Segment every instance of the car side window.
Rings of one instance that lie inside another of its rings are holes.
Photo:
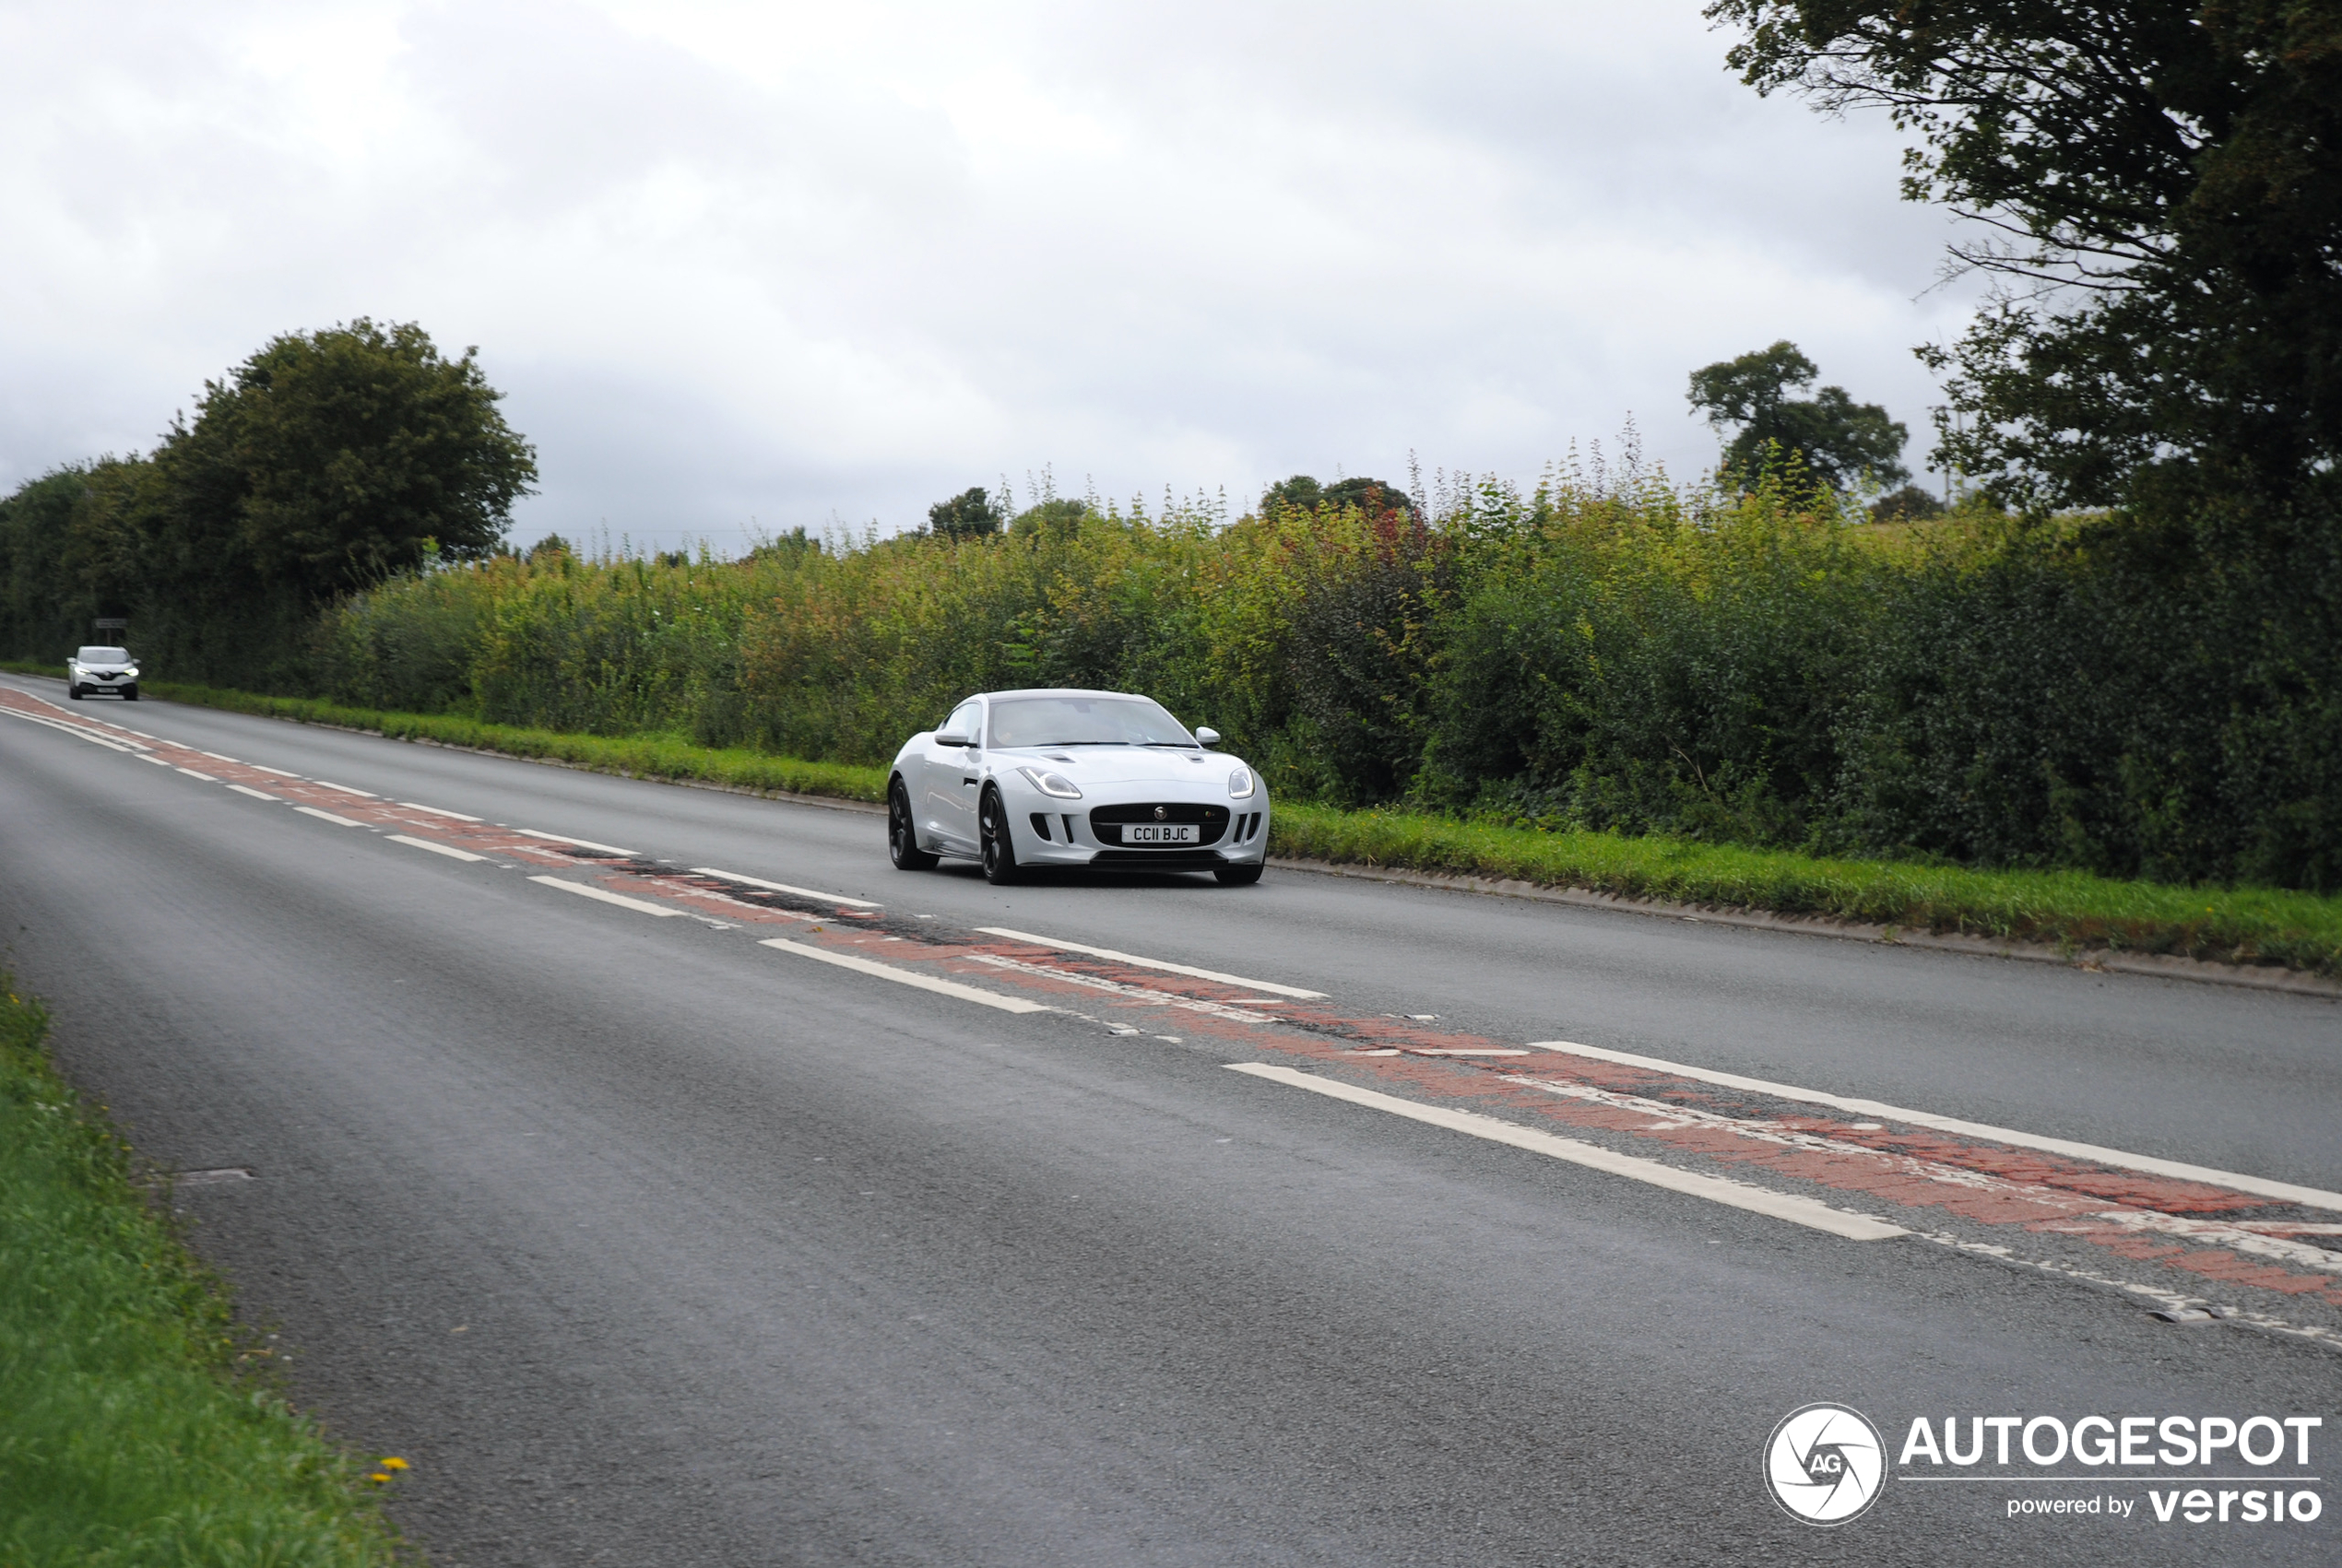
[[[955,709],[938,733],[960,735],[980,740],[981,710],[979,703],[969,701]]]

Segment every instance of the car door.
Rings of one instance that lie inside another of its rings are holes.
[[[976,815],[980,787],[980,749],[975,747],[963,749],[930,743],[925,772],[927,791],[927,827],[939,842],[967,854],[976,848]],[[980,703],[973,700],[960,705],[937,731],[937,735],[958,734],[980,740],[984,714]]]

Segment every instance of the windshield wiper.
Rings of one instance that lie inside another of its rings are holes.
[[[1023,743],[1034,749],[1052,747],[1062,748],[1087,746],[1128,745],[1132,743],[1121,740],[1053,740],[1049,741]]]
[[[1195,749],[1198,743],[1191,741],[1172,742],[1166,741],[1153,741],[1141,744],[1153,748]]]

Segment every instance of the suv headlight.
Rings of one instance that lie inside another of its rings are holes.
[[[1255,780],[1252,772],[1247,767],[1239,765],[1228,774],[1228,791],[1232,798],[1248,798],[1255,793]]]
[[[1017,770],[1040,792],[1054,798],[1072,800],[1082,798],[1082,792],[1073,783],[1059,772],[1023,765]]]

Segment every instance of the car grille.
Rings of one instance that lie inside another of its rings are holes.
[[[1196,843],[1182,845],[1132,845],[1129,853],[1154,855],[1192,850],[1218,843],[1228,828],[1232,810],[1223,806],[1169,802],[1158,804],[1115,805],[1096,807],[1088,814],[1092,831],[1101,846],[1118,846],[1124,844],[1123,826],[1142,823],[1188,823],[1199,826]]]
[[[1132,869],[1163,871],[1214,868],[1226,863],[1217,852],[1187,846],[1166,846],[1155,848],[1102,849],[1094,853],[1088,865],[1100,869]]]

